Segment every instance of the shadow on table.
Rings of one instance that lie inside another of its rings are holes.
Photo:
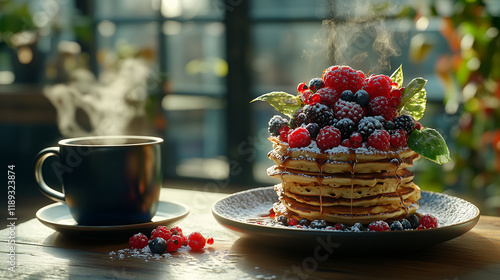
[[[346,253],[335,249],[333,243],[329,248],[324,244],[318,244],[309,248],[290,248],[262,246],[253,239],[241,238],[235,242],[230,251],[233,254],[244,256],[244,261],[238,263],[239,268],[251,274],[255,274],[257,269],[263,276],[274,276],[278,279],[312,279],[325,277],[342,276],[350,278],[384,278],[461,279],[496,279],[500,273],[500,248],[488,239],[475,233],[470,232],[453,240],[430,247],[416,252],[410,240],[405,244],[401,244],[400,249],[387,252],[367,252],[359,251]]]

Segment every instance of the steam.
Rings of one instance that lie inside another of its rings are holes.
[[[327,42],[324,42],[324,46],[328,46],[326,50],[332,64],[344,64],[349,65],[356,69],[365,69],[374,72],[379,72],[390,69],[390,57],[401,55],[401,51],[395,40],[394,28],[389,29],[386,19],[386,15],[395,13],[396,6],[391,5],[389,1],[384,4],[374,5],[372,1],[336,1],[332,9],[333,14],[332,19],[323,21],[323,38],[327,38]]]

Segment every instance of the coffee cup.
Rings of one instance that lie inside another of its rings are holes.
[[[39,152],[35,159],[34,172],[39,190],[48,197],[56,201],[66,203],[75,221],[80,225],[123,225],[149,222],[155,215],[158,205],[162,181],[162,158],[161,147],[164,139],[148,136],[94,136],[66,139],[59,141],[57,147],[49,147]],[[46,185],[43,177],[42,168],[45,160],[53,155],[59,159],[51,162],[50,166],[62,183],[62,193]]]

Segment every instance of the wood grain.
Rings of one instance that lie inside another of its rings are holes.
[[[411,248],[411,240],[401,246],[400,250],[383,255],[374,254],[367,256],[366,252],[354,252],[350,257],[324,251],[321,255],[312,248],[305,250],[297,250],[293,248],[280,249],[259,244],[255,241],[239,238],[216,223],[211,213],[211,205],[226,194],[209,193],[183,190],[165,189],[162,193],[162,199],[176,200],[192,206],[190,215],[178,224],[186,232],[199,231],[206,236],[213,236],[216,243],[200,252],[193,252],[185,249],[166,258],[159,259],[131,257],[120,258],[111,253],[128,247],[127,240],[116,240],[101,242],[76,240],[60,234],[45,226],[35,219],[18,225],[16,229],[16,273],[11,273],[7,268],[9,250],[7,240],[9,229],[0,231],[2,238],[0,251],[1,279],[182,279],[368,279],[499,279],[500,271],[500,217],[482,216],[475,228],[462,236],[422,251],[408,253],[407,248]]]

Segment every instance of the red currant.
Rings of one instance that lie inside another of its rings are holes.
[[[206,243],[209,245],[213,245],[214,244],[214,240],[213,237],[209,237],[206,239]]]
[[[166,244],[167,246],[167,250],[171,252],[174,252],[178,250],[182,245],[182,240],[180,236],[178,235],[173,235],[169,240],[168,239]]]

